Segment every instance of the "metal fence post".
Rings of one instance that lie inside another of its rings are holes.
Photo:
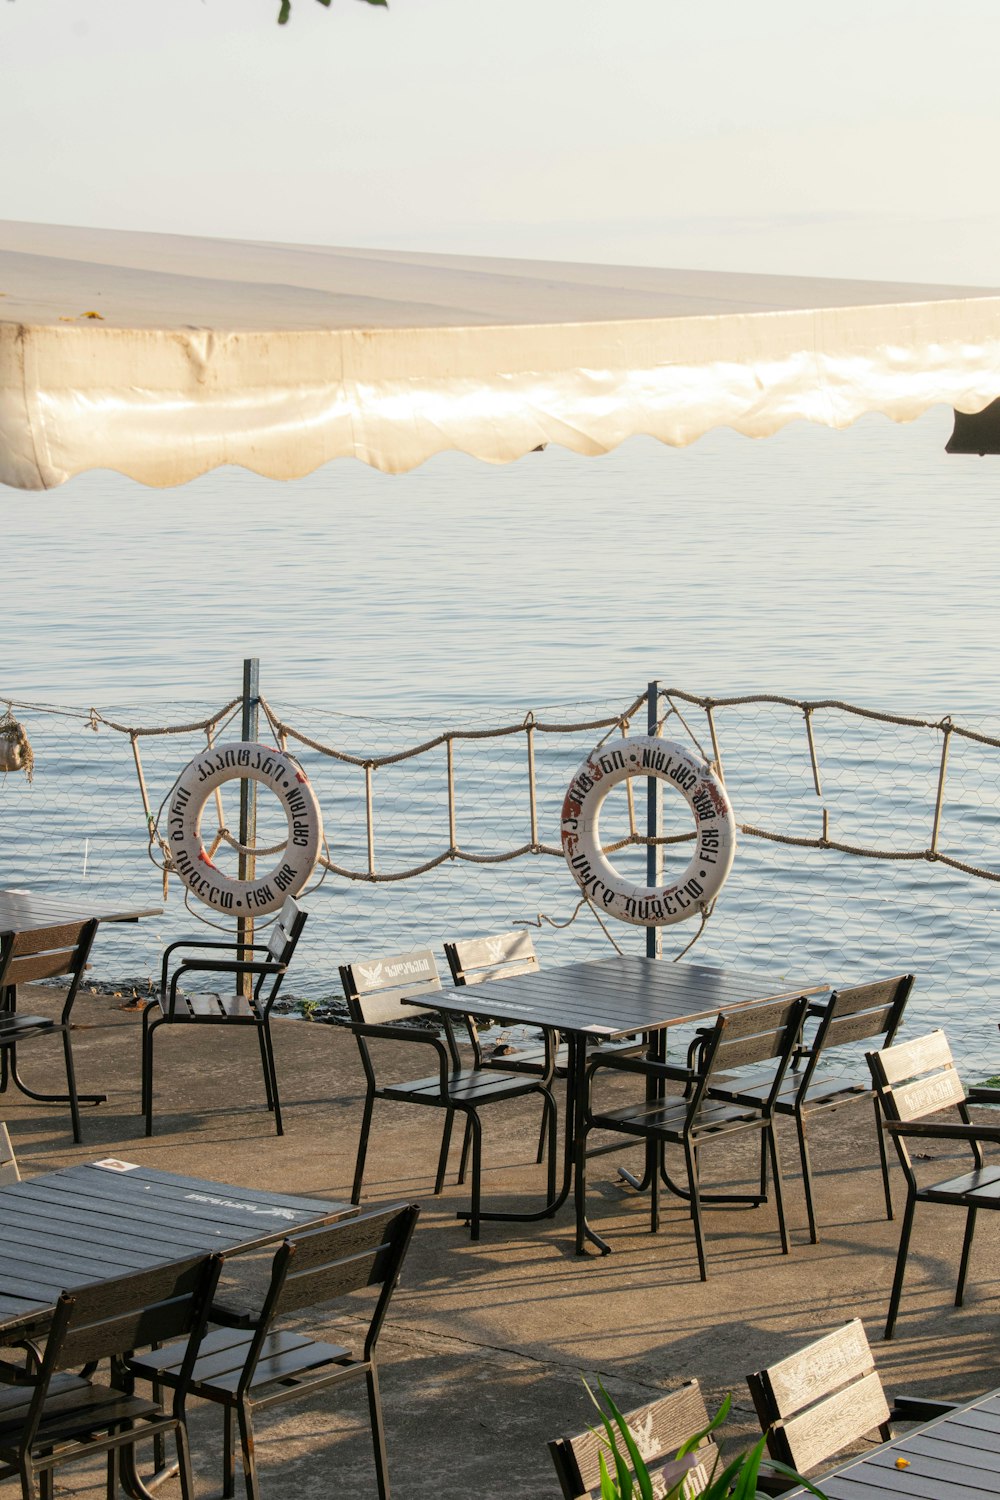
[[[238,857],[238,875],[240,880],[251,880],[255,878],[255,855],[243,851],[256,845],[257,782],[248,776],[240,779],[239,841],[242,847]],[[242,740],[246,742],[256,742],[259,734],[259,658],[244,659],[243,667]],[[240,958],[253,956],[243,946],[253,944],[254,924],[252,915],[237,918],[237,939]],[[252,993],[253,977],[248,974],[241,977],[240,990],[248,999]]]
[[[647,779],[647,838],[651,841],[660,838],[663,830],[662,809],[662,786],[659,778],[650,775]],[[662,846],[650,841],[647,846],[647,860],[646,879],[649,887],[662,885],[663,859]],[[647,733],[651,736],[657,735],[658,711],[658,680],[651,680],[647,688]],[[658,927],[646,927],[646,956],[656,958],[662,957],[662,930]]]

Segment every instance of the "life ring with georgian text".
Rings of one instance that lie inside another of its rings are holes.
[[[206,904],[229,916],[263,916],[278,911],[287,897],[297,894],[307,883],[318,859],[323,837],[322,813],[307,777],[292,755],[261,744],[240,742],[213,747],[191,761],[180,774],[172,790],[167,819],[167,839],[173,868],[190,891]],[[239,778],[250,778],[271,790],[281,802],[288,821],[288,840],[275,865],[267,874],[248,881],[230,877],[217,868],[206,853],[201,835],[202,814],[208,800],[222,783]]]
[[[605,744],[594,750],[574,775],[563,804],[561,830],[563,852],[574,877],[595,908],[634,925],[659,927],[676,923],[696,914],[714,900],[731,870],[736,844],[733,810],[723,784],[700,759],[679,744],[653,736],[636,736]],[[686,869],[677,879],[661,887],[638,886],[623,879],[606,858],[601,845],[599,826],[601,806],[609,790],[621,781],[638,776],[653,776],[675,787],[685,798],[695,821],[696,849]]]

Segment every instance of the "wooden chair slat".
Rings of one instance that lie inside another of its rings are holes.
[[[726,1010],[720,1017],[727,1042],[731,1042],[761,1034],[767,1035],[787,1026],[790,1020],[798,1014],[801,1003],[799,997],[786,1000],[768,1001]]]
[[[812,1343],[806,1348],[767,1368],[767,1376],[778,1413],[783,1417],[790,1417],[806,1406],[851,1381],[871,1372],[874,1368],[874,1360],[861,1319],[853,1319],[849,1323]]]
[[[889,1009],[897,1003],[901,986],[906,985],[907,989],[912,985],[913,975],[902,975],[841,989],[837,993],[837,1013],[842,1017],[862,1012]],[[881,1028],[876,1027],[872,1034]]]
[[[895,1086],[884,1096],[888,1116],[904,1122],[918,1120],[928,1115],[964,1102],[965,1091],[957,1071],[952,1068],[927,1078]]]
[[[878,1428],[889,1421],[889,1410],[879,1376],[874,1370],[849,1386],[829,1396],[814,1407],[783,1424],[792,1466],[801,1471],[813,1469],[859,1437]]]
[[[824,1040],[824,1051],[833,1046],[845,1045],[881,1034],[885,1032],[893,1010],[893,1006],[881,1006],[875,1009],[867,1009],[848,1014],[837,1013],[831,1021]]]
[[[90,925],[89,920],[60,926],[25,930],[14,933],[8,941],[9,951],[13,957],[26,957],[48,951],[61,951],[70,953],[79,943]]]
[[[394,1205],[391,1209],[366,1213],[358,1218],[346,1220],[295,1236],[290,1276],[310,1274],[319,1269],[334,1267],[342,1262],[349,1263],[361,1251],[375,1251],[396,1240],[411,1210]]]
[[[878,1055],[883,1078],[886,1083],[895,1084],[936,1070],[954,1066],[952,1054],[943,1030],[935,1030],[925,1036],[884,1049]]]
[[[71,968],[74,950],[48,950],[34,955],[22,957],[12,957],[3,976],[5,984],[14,986],[56,978],[67,974]]]
[[[445,950],[453,980],[457,984],[471,985],[495,979],[506,978],[533,971],[540,966],[530,935],[522,930],[481,938],[445,942]]]
[[[346,966],[350,973],[354,992],[358,997],[386,992],[399,994],[419,993],[421,988],[441,988],[440,979],[433,953],[428,948],[367,961],[356,961]]]

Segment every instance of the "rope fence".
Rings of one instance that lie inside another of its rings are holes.
[[[714,698],[671,687],[660,691],[655,708],[659,732],[696,750],[726,783],[741,833],[736,862],[711,918],[664,929],[664,955],[676,958],[697,944],[696,956],[768,971],[807,959],[838,983],[887,972],[916,971],[929,1015],[939,1015],[943,995],[980,1051],[1000,1014],[994,983],[996,883],[1000,880],[1000,723],[885,711],[837,700],[758,694]],[[558,836],[561,801],[574,771],[599,742],[646,728],[646,692],[612,701],[548,705],[491,714],[458,707],[434,724],[413,716],[355,716],[260,698],[261,736],[298,756],[323,808],[329,846],[319,861],[325,884],[310,897],[309,960],[293,986],[336,990],[336,964],[374,953],[532,924],[553,961],[642,949],[642,931],[598,921],[565,868]],[[241,697],[215,708],[194,704],[156,712],[25,702],[0,696],[0,707],[26,730],[34,752],[34,781],[15,771],[0,777],[1,884],[77,892],[90,880],[126,899],[162,898],[166,911],[156,924],[102,937],[98,963],[154,972],[157,945],[185,930],[182,896],[159,825],[176,776],[204,748],[240,737]],[[630,781],[611,791],[602,814],[602,843],[626,877],[644,885],[648,843],[662,845],[666,865],[695,835],[683,800],[665,791],[665,832],[651,841],[645,833],[645,790]],[[218,789],[203,814],[203,841],[212,861],[280,854],[285,842],[284,816],[273,817],[262,794],[256,836],[241,843],[237,819],[227,815],[229,785]]]

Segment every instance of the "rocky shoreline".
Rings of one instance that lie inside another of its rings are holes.
[[[275,1003],[271,1014],[298,1019],[339,1024],[347,1019],[347,1007],[342,997],[327,996],[317,1000],[300,997],[290,993],[281,993]],[[86,977],[79,993],[121,999],[125,1006],[136,1007],[155,997],[159,988],[158,980],[148,975],[109,980]]]

